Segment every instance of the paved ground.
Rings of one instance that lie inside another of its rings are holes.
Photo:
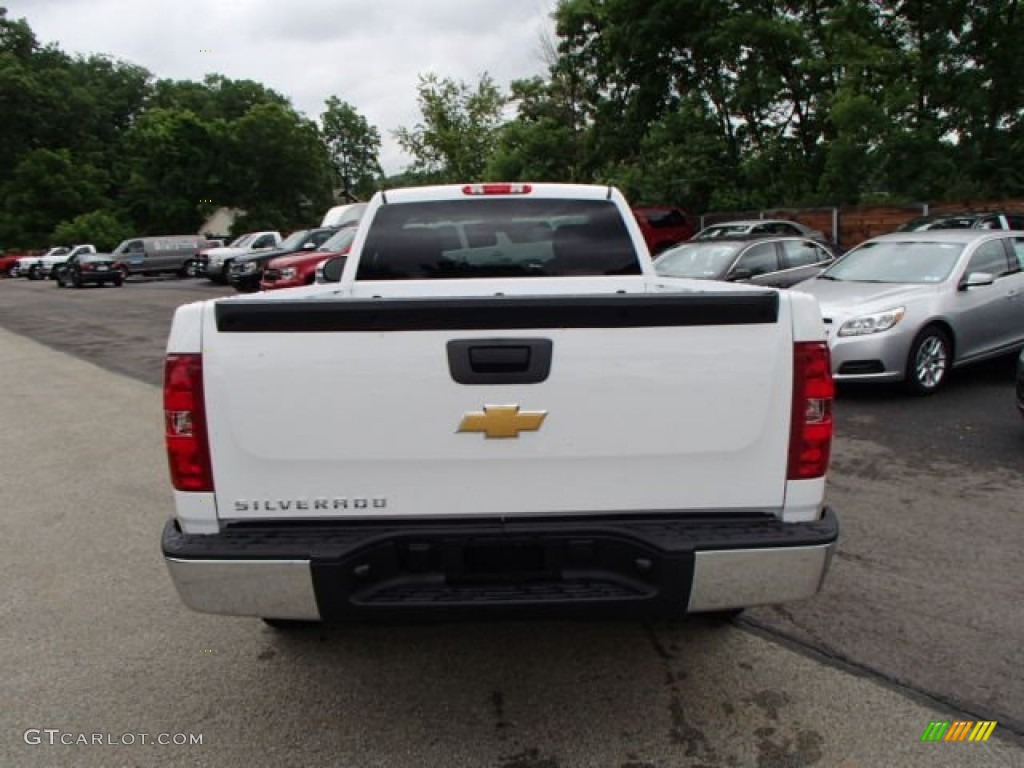
[[[159,561],[157,539],[161,521],[171,513],[160,437],[159,364],[169,312],[180,302],[225,290],[169,280],[72,293],[42,283],[0,282],[0,322],[141,380],[124,379],[0,331],[0,453],[6,465],[46,468],[38,473],[8,473],[0,493],[6,528],[0,572],[12,600],[2,606],[3,700],[18,703],[0,713],[0,765],[216,764],[483,765],[518,768],[594,765],[870,766],[875,765],[1024,765],[1019,739],[1024,712],[1024,682],[1020,673],[1022,538],[1019,516],[1024,425],[1012,410],[1009,365],[997,364],[956,380],[951,391],[924,401],[844,391],[829,500],[841,511],[843,544],[823,595],[804,604],[752,611],[740,625],[522,624],[313,632],[281,637],[256,622],[198,615],[180,607]],[[102,747],[26,745],[21,734],[28,728],[57,728],[69,733],[203,732],[203,747]],[[928,720],[952,718],[1000,720],[996,735],[1011,738],[982,745],[921,745],[918,740]],[[870,673],[854,677],[828,661],[846,658]],[[881,675],[906,683],[906,690],[878,682]],[[91,341],[81,346],[76,327]]]

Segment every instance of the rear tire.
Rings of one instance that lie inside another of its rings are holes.
[[[911,346],[908,356],[905,375],[905,385],[912,394],[922,396],[933,394],[945,383],[952,364],[953,347],[949,334],[939,326],[933,325],[926,327],[919,332]]]
[[[119,278],[112,281],[112,284],[116,287],[122,287],[123,285],[123,278]]]
[[[82,282],[80,277],[76,272],[72,272],[70,276],[70,283],[73,288],[78,289],[82,288]]]
[[[198,263],[194,260],[188,260],[183,266],[179,274],[181,277],[194,278],[198,276]]]

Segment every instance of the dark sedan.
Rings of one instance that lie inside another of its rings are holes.
[[[123,266],[111,254],[95,253],[83,253],[71,257],[68,261],[54,266],[52,273],[58,287],[69,287],[79,288],[87,284],[105,285],[109,283],[119,287],[123,284],[124,275]]]
[[[739,281],[784,288],[816,276],[836,258],[835,253],[823,244],[810,238],[796,237],[766,238],[723,238],[711,240],[686,242],[669,249],[654,261],[655,270],[661,276],[727,281]]]
[[[263,272],[272,259],[304,251],[315,251],[337,231],[337,227],[324,227],[313,229],[295,231],[285,239],[278,248],[237,257],[231,264],[227,280],[238,292],[254,292],[259,290]]]

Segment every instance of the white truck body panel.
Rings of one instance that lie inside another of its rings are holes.
[[[177,310],[168,343],[167,436],[172,469],[196,484],[175,483],[176,519],[165,526],[161,548],[184,604],[201,611],[284,619],[344,621],[467,610],[536,610],[546,615],[610,608],[672,615],[807,598],[819,590],[839,533],[836,517],[822,506],[831,429],[831,385],[823,321],[813,297],[754,286],[658,277],[638,225],[621,193],[607,187],[541,184],[420,188],[378,193],[369,204],[338,283],[189,304]],[[488,434],[498,412],[523,416],[510,433]],[[501,198],[494,207],[457,202],[489,193]],[[522,349],[536,378],[517,379]]]
[[[640,510],[771,510],[780,516],[787,497],[786,467],[792,381],[793,303],[807,304],[804,297],[781,295],[778,323],[654,328],[542,328],[500,332],[492,330],[313,333],[220,333],[210,304],[202,315],[203,364],[217,513],[220,519],[501,516]],[[341,282],[275,295],[235,298],[230,301],[345,301],[349,299],[560,295],[763,293],[763,288],[656,277],[648,267],[642,236],[619,193],[584,185],[558,185],[542,193],[558,199],[616,200],[645,270],[641,275],[513,280],[355,280],[358,257],[350,257]],[[550,338],[555,349],[550,378],[539,384],[474,387],[453,382],[444,349],[449,339]],[[506,440],[456,432],[463,415],[499,403],[548,412],[541,431]],[[382,204],[463,197],[460,189],[428,187],[389,193],[370,202],[367,222]],[[800,312],[800,335],[823,336],[819,316]],[[195,330],[196,314],[190,311],[179,325]],[[357,253],[369,228],[363,226],[352,248]]]
[[[728,327],[661,328],[639,329],[543,329],[515,332],[517,338],[551,338],[555,351],[550,378],[541,384],[468,387],[452,381],[444,348],[449,339],[493,338],[495,331],[314,334],[217,334],[210,314],[205,320],[204,337],[217,341],[206,346],[204,368],[212,458],[221,518],[269,518],[282,515],[276,500],[355,498],[387,499],[383,508],[303,509],[303,517],[386,515],[390,516],[505,515],[624,510],[782,508],[790,410],[773,404],[786,403],[791,384],[790,341],[772,325],[750,326],[739,336]],[[464,414],[506,402],[549,412],[541,432],[503,441],[455,431]],[[618,375],[607,375],[612,360]]]

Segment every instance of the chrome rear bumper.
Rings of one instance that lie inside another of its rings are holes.
[[[172,521],[165,527],[163,549],[170,574],[184,604],[200,612],[273,618],[354,622],[385,618],[429,619],[464,614],[484,617],[663,616],[722,610],[811,598],[821,589],[838,537],[838,523],[832,510],[825,510],[821,519],[810,523],[783,523],[763,515],[722,522],[708,517],[664,516],[612,520],[598,517],[508,523],[365,524],[297,529],[244,528],[213,535],[186,535]]]

